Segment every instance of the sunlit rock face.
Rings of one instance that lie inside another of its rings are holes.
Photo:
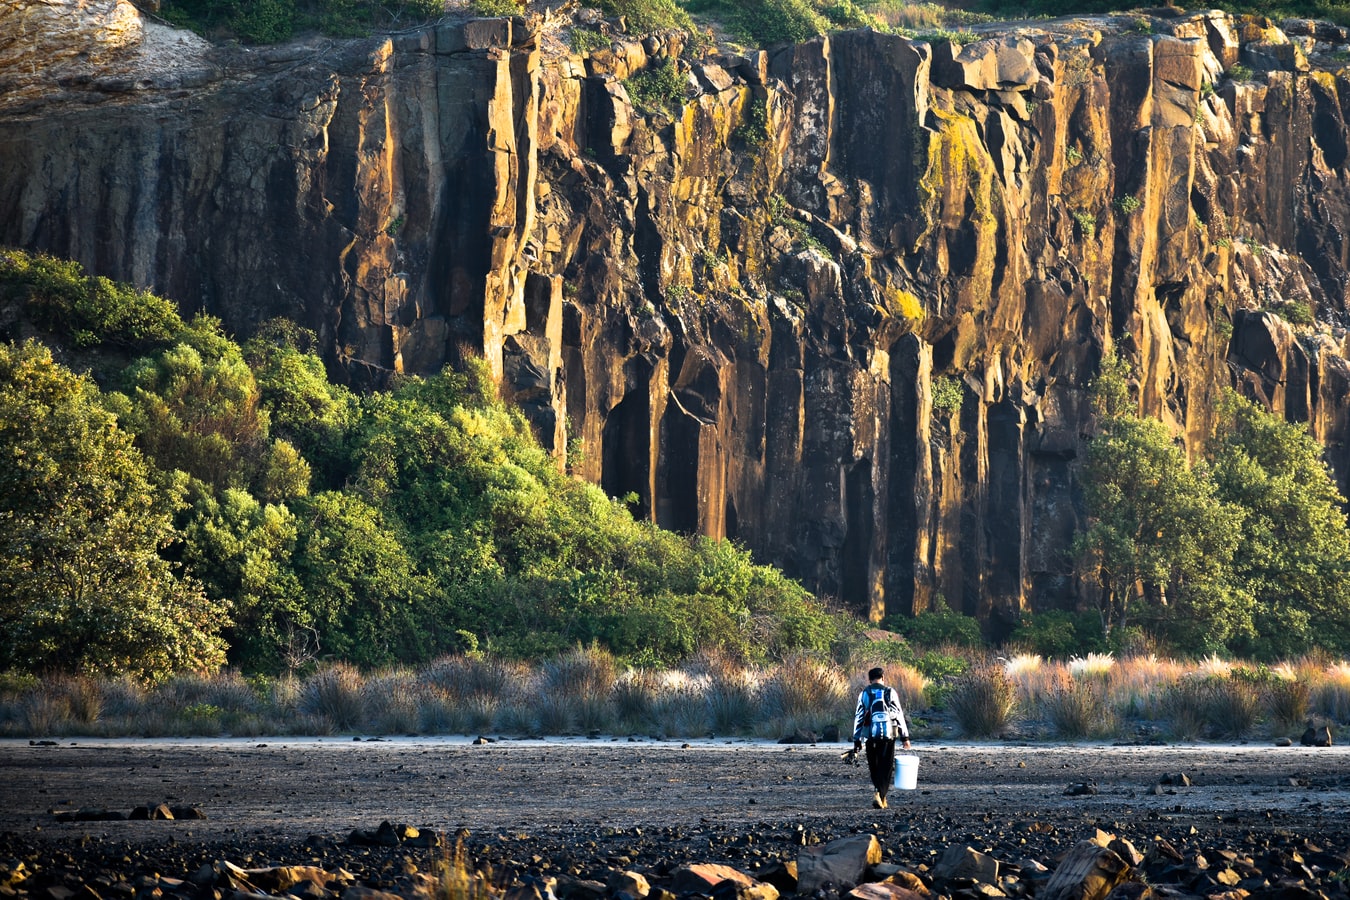
[[[19,4],[0,24],[0,241],[55,252],[219,316],[241,336],[272,316],[287,315],[318,332],[335,374],[364,385],[481,356],[562,462],[663,526],[738,540],[819,592],[871,616],[928,609],[938,597],[992,623],[1073,599],[1077,590],[1065,552],[1082,515],[1077,473],[1091,425],[1085,390],[1103,353],[1118,349],[1137,366],[1142,410],[1166,420],[1195,452],[1207,436],[1219,392],[1232,385],[1296,421],[1308,421],[1344,479],[1348,381],[1345,354],[1348,80],[1325,69],[1347,41],[1341,28],[1201,14],[1162,18],[1105,17],[990,28],[964,47],[858,31],[764,52],[678,62],[686,100],[670,112],[635,107],[632,77],[682,50],[677,38],[626,38],[582,57],[566,50],[566,23],[536,19],[460,21],[356,41],[313,39],[270,49],[220,48],[140,18],[125,4]],[[1291,304],[1315,314],[1318,326],[1289,325]],[[34,28],[54,15],[70,28]]]

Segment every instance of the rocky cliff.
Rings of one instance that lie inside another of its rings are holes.
[[[1103,353],[1117,349],[1138,366],[1142,408],[1170,422],[1193,450],[1206,436],[1216,395],[1229,384],[1314,430],[1343,479],[1349,473],[1346,346],[1350,134],[1347,32],[1326,25],[1173,13],[990,26],[965,45],[857,31],[765,52],[678,61],[687,99],[670,110],[636,108],[628,79],[681,55],[677,37],[625,37],[582,57],[565,49],[569,22],[544,18],[460,21],[355,41],[314,40],[266,50],[214,47],[148,21],[115,0],[21,0],[5,14],[0,53],[0,242],[47,250],[220,316],[239,333],[284,314],[318,331],[336,372],[364,384],[481,354],[560,459],[664,526],[735,538],[817,590],[872,616],[927,609],[940,591],[954,607],[987,618],[1070,601],[1076,590],[1064,551],[1081,516],[1076,465],[1091,424],[1084,391]]]

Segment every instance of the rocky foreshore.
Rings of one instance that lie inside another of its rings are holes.
[[[1189,834],[1174,841],[1143,830],[1130,837],[1087,827],[1078,836],[1039,822],[1017,831],[967,835],[970,841],[907,837],[883,841],[873,832],[830,823],[819,830],[769,825],[733,833],[713,825],[475,837],[385,822],[337,840],[319,835],[250,850],[246,841],[194,846],[171,839],[157,848],[84,836],[59,850],[5,835],[11,857],[0,864],[0,897],[46,900],[244,900],[256,897],[285,897],[297,900],[383,900],[429,898],[535,900],[772,900],[793,895],[821,900],[887,900],[1036,898],[1040,900],[1249,900],[1334,900],[1350,896],[1350,851],[1279,829],[1265,833],[1238,827],[1229,836]],[[702,862],[693,847],[705,844]]]
[[[337,740],[299,745],[161,743],[0,747],[0,897],[45,900],[232,900],[264,896],[316,900],[385,900],[427,897],[488,900],[775,900],[793,895],[821,900],[999,900],[1146,900],[1334,900],[1350,895],[1350,771],[1343,748],[945,746],[925,749],[920,790],[894,794],[890,811],[869,810],[865,771],[839,763],[836,747],[779,747],[737,744],[452,744],[423,741],[343,744]]]

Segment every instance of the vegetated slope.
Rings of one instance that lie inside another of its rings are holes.
[[[593,641],[632,662],[658,664],[713,646],[746,658],[771,658],[796,650],[826,650],[844,627],[800,587],[728,543],[678,536],[632,518],[622,503],[561,472],[518,415],[496,399],[483,369],[401,379],[391,390],[359,396],[328,381],[308,334],[280,320],[240,347],[209,316],[183,321],[170,302],[102,278],[86,278],[76,264],[8,249],[0,254],[0,288],[10,340],[27,332],[26,342],[0,344],[0,453],[6,461],[0,491],[6,550],[0,572],[0,618],[7,634],[0,670],[133,672],[146,675],[219,664],[222,637],[231,661],[256,672],[307,656],[346,659],[368,665],[424,661],[449,651],[488,650],[510,656],[540,655]],[[39,339],[99,376],[101,386],[63,365]]]

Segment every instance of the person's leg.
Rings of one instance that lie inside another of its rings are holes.
[[[875,790],[874,805],[880,808],[884,800],[884,793],[890,777],[890,770],[885,768],[883,744],[891,743],[893,757],[893,742],[888,742],[883,739],[873,738],[867,738],[865,747],[870,777]]]
[[[895,741],[891,739],[878,740],[879,747],[877,752],[879,769],[884,773],[882,780],[876,788],[881,796],[884,809],[886,796],[891,785],[895,763]]]

